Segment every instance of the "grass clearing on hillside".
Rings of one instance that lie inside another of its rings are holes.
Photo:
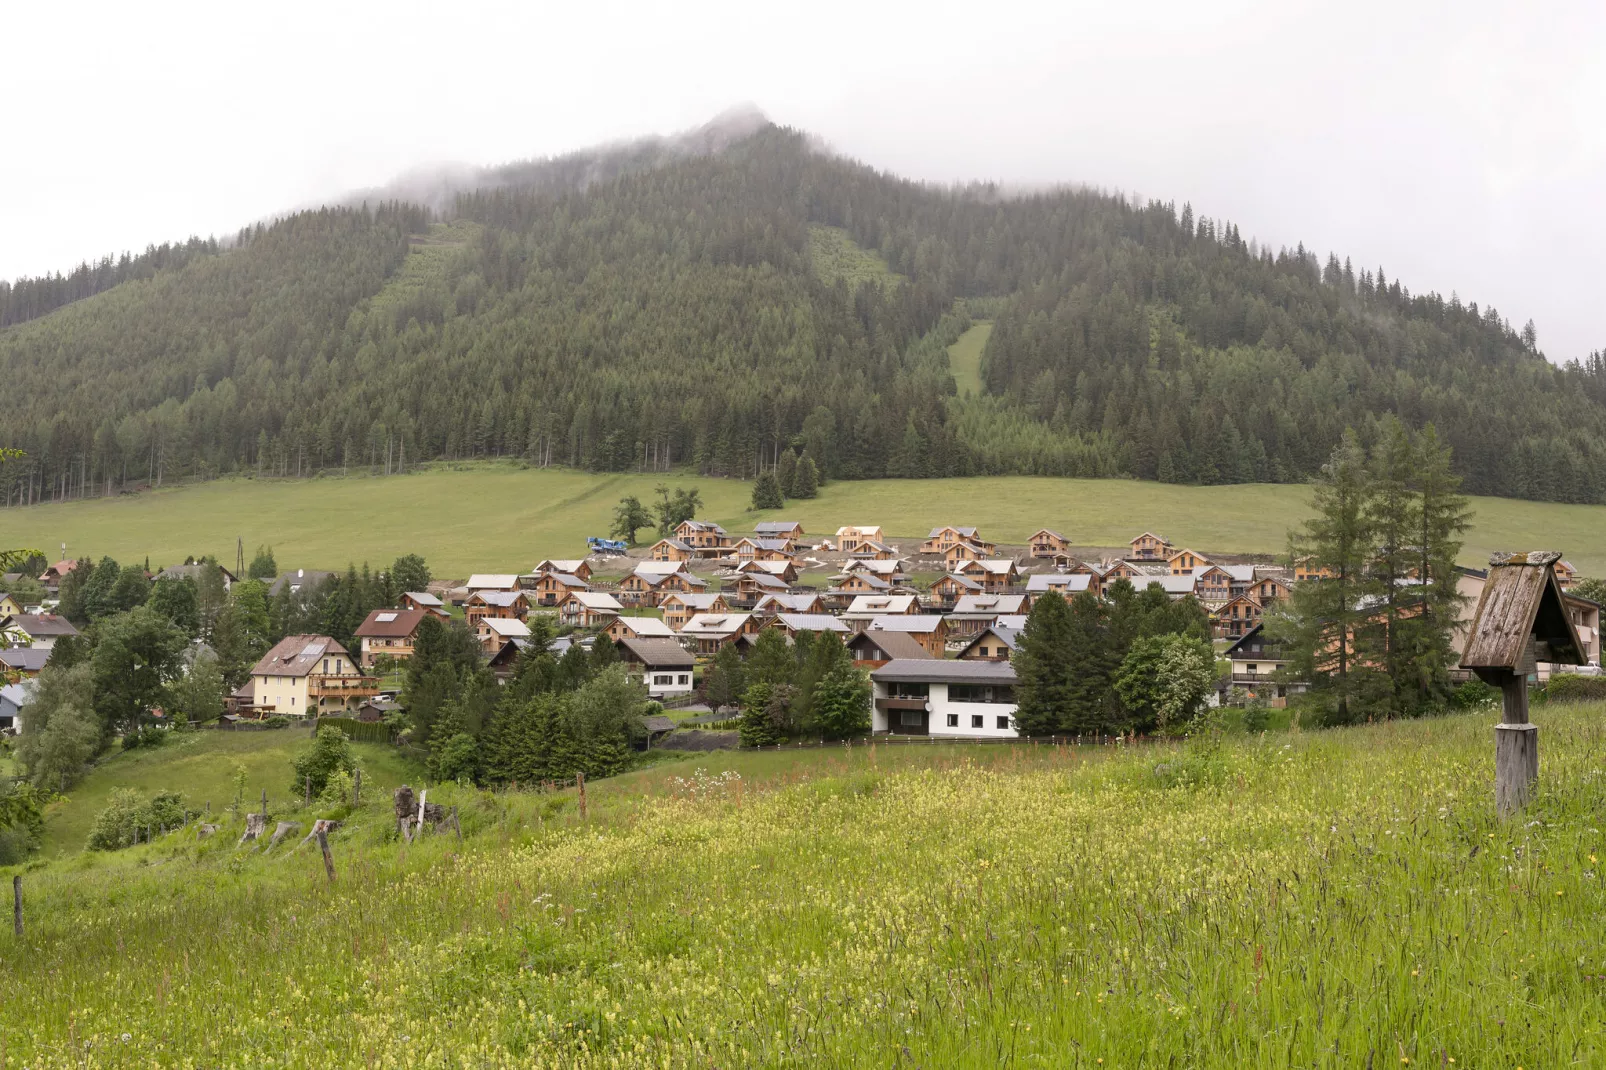
[[[46,813],[44,855],[68,855],[82,850],[96,814],[105,806],[114,788],[134,788],[144,796],[163,790],[182,792],[188,805],[200,809],[209,801],[215,818],[231,803],[235,790],[232,779],[236,762],[247,769],[246,801],[256,810],[262,790],[267,790],[271,810],[287,810],[301,800],[290,792],[293,759],[310,745],[310,731],[288,728],[258,731],[201,730],[176,734],[161,748],[108,753],[89,776],[66,793],[66,801],[52,805]],[[357,742],[353,745],[364,776],[364,787],[386,794],[410,779],[416,784],[421,773],[393,747]]]
[[[949,365],[957,386],[958,396],[963,397],[968,394],[978,396],[986,393],[980,369],[982,354],[993,328],[993,321],[981,321],[968,328],[953,345],[948,347]]]
[[[344,568],[347,563],[387,565],[402,553],[421,552],[439,578],[528,569],[542,558],[583,554],[586,536],[607,534],[618,498],[632,493],[650,502],[657,484],[698,487],[706,505],[701,514],[741,533],[763,519],[798,519],[810,533],[833,532],[843,524],[881,523],[893,540],[917,539],[944,523],[976,524],[994,541],[1021,543],[1042,525],[1062,531],[1078,546],[1120,546],[1146,528],[1201,552],[1283,553],[1288,529],[1306,517],[1307,487],[1265,484],[1224,487],[1193,487],[1124,480],[1082,480],[1035,477],[832,482],[814,500],[789,502],[780,512],[749,511],[750,484],[680,472],[665,474],[596,474],[564,469],[531,469],[507,462],[440,466],[399,476],[274,480],[230,479],[123,497],[0,510],[1,543],[56,548],[65,541],[69,553],[164,565],[209,552],[232,564],[236,537],[243,538],[248,558],[258,545],[271,545],[282,568]],[[1474,497],[1474,522],[1461,559],[1481,566],[1492,550],[1560,547],[1585,575],[1606,575],[1606,506],[1569,505]]]
[[[316,851],[235,852],[230,830],[200,844],[182,834],[110,857],[86,855],[27,874],[29,933],[0,950],[0,1032],[19,1065],[269,1065],[288,1067],[713,1066],[1443,1066],[1596,1065],[1606,1057],[1597,977],[1606,971],[1601,945],[1602,706],[1545,708],[1545,757],[1535,802],[1521,820],[1499,825],[1492,815],[1490,714],[1327,732],[1236,739],[1222,748],[910,747],[705,756],[592,785],[589,821],[566,795],[493,795],[441,788],[440,800],[463,808],[466,842],[439,835],[405,848],[393,841],[388,809],[376,802],[331,837],[338,879],[328,884]]]
[[[886,286],[906,281],[902,275],[892,272],[884,257],[878,251],[862,248],[845,229],[812,223],[809,228],[808,250],[813,268],[817,276],[828,283],[843,281],[853,290],[866,281]]]

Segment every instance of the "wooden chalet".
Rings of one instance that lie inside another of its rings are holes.
[[[1172,575],[1190,575],[1199,570],[1210,565],[1210,561],[1202,555],[1190,550],[1185,549],[1173,553],[1167,556],[1166,561],[1168,569]]]
[[[429,613],[420,609],[386,609],[372,611],[354,633],[360,644],[360,666],[370,671],[379,656],[388,656],[395,660],[404,660],[411,657],[418,627]]]
[[[731,554],[740,562],[744,563],[754,561],[791,561],[795,556],[792,543],[788,540],[744,537],[736,542],[731,549]]]
[[[510,592],[520,589],[520,577],[516,574],[473,574],[464,586],[469,594],[481,591],[499,591]]]
[[[957,658],[965,660],[980,660],[1009,661],[1019,648],[1020,630],[993,623],[974,635],[958,653]]]
[[[592,574],[592,570],[588,560],[583,559],[545,559],[539,562],[531,571],[530,575],[538,575],[547,572],[555,572],[575,575],[584,580],[590,581]]]
[[[1062,556],[1069,557],[1070,540],[1057,531],[1044,528],[1037,531],[1029,538],[1030,554],[1034,558],[1055,560]]]
[[[795,583],[798,578],[798,570],[794,561],[789,558],[782,560],[757,560],[741,563],[736,569],[737,574],[766,574],[781,580],[788,585]]]
[[[835,548],[839,553],[850,554],[858,550],[867,542],[884,543],[885,537],[880,526],[855,525],[839,527],[835,537]]]
[[[942,554],[946,566],[951,570],[960,563],[986,559],[992,556],[993,551],[990,545],[964,540],[951,544]]]
[[[1294,582],[1303,582],[1311,580],[1331,578],[1335,575],[1332,569],[1326,566],[1317,566],[1311,557],[1304,557],[1294,560]]]
[[[885,579],[866,572],[856,571],[840,575],[830,591],[840,594],[854,596],[868,594],[883,594],[892,592],[894,584]]]
[[[980,580],[960,573],[948,573],[932,583],[929,589],[928,603],[934,608],[950,608],[965,596],[983,593],[985,589]]]
[[[1263,607],[1267,607],[1271,603],[1289,596],[1290,591],[1286,584],[1274,577],[1267,576],[1257,578],[1248,589],[1247,594]]]
[[[1097,577],[1090,573],[1058,574],[1039,573],[1027,577],[1026,594],[1027,606],[1034,606],[1038,600],[1046,594],[1052,593],[1057,594],[1068,601],[1076,595],[1085,592],[1093,592],[1097,597],[1098,591],[1096,585]]]
[[[470,595],[464,604],[465,617],[470,628],[474,628],[480,620],[489,617],[523,620],[527,618],[530,606],[525,592],[521,590],[509,591],[477,591]]]
[[[591,590],[590,583],[573,574],[554,572],[544,572],[536,576],[533,586],[526,593],[533,604],[546,607],[557,607],[571,592]]]
[[[761,627],[759,618],[749,613],[725,613],[721,614],[697,614],[680,631],[681,638],[691,642],[696,653],[702,656],[714,656],[724,646],[746,636],[754,635]]]
[[[488,653],[495,653],[508,641],[514,639],[529,639],[529,628],[522,619],[510,618],[482,617],[475,624],[473,630],[483,649]]]
[[[1000,616],[1027,613],[1027,596],[1023,594],[971,594],[960,598],[947,618],[950,638],[970,638],[988,627]]]
[[[760,599],[768,595],[783,594],[790,592],[790,585],[780,577],[761,571],[740,573],[727,589],[727,601],[734,605],[745,607],[755,606]]]
[[[1230,599],[1210,614],[1214,637],[1220,639],[1240,639],[1250,630],[1260,625],[1264,611],[1262,606],[1247,594]]]
[[[682,562],[694,560],[697,555],[692,546],[680,539],[671,537],[661,539],[648,548],[648,559],[655,561]]]
[[[1195,595],[1202,601],[1224,602],[1233,597],[1233,577],[1221,566],[1209,565],[1192,574]]]
[[[1577,569],[1565,560],[1557,560],[1553,567],[1558,584],[1564,592],[1569,590],[1578,577]]]
[[[979,581],[985,591],[992,592],[1004,591],[1011,587],[1017,586],[1020,578],[1018,567],[1013,559],[999,558],[997,559],[979,559],[960,562],[953,571]]]
[[[943,526],[932,530],[919,548],[919,553],[928,554],[945,555],[952,547],[962,542],[969,543],[986,548],[990,555],[994,547],[980,536],[977,527],[968,527]]]
[[[1165,561],[1171,554],[1172,547],[1168,540],[1149,532],[1145,532],[1131,541],[1128,558],[1132,560],[1143,561]]]
[[[843,565],[842,573],[863,572],[896,583],[903,579],[905,571],[904,562],[898,558],[855,557]]]
[[[654,572],[639,568],[621,581],[618,598],[624,605],[657,607],[666,595],[672,592],[689,593],[698,593],[707,589],[707,581],[686,571],[664,572]]]
[[[400,600],[402,608],[412,610],[420,610],[437,616],[443,619],[449,619],[450,615],[441,598],[429,592],[407,592],[402,595]]]
[[[849,556],[852,562],[877,561],[890,561],[897,558],[899,552],[894,548],[884,543],[873,541],[866,541],[850,552]]]
[[[841,614],[841,619],[856,630],[863,630],[877,617],[887,615],[911,615],[920,613],[921,608],[919,600],[915,595],[860,595],[854,599],[847,609]]]
[[[636,616],[626,616],[621,614],[609,623],[604,633],[608,639],[617,642],[626,637],[676,639],[676,632],[664,621],[656,617]]]
[[[685,520],[675,529],[674,536],[682,542],[690,546],[698,558],[709,558],[726,556],[733,541],[722,527],[712,522],[693,520]]]
[[[729,612],[731,608],[723,594],[716,592],[670,592],[663,597],[659,607],[662,611],[664,623],[677,632],[693,616],[699,613],[720,613]]]
[[[926,614],[887,614],[873,618],[865,630],[870,633],[883,632],[895,632],[906,635],[915,640],[935,658],[944,656],[949,631],[947,620],[940,615]]]
[[[877,630],[860,632],[845,640],[845,644],[853,658],[855,667],[866,668],[877,668],[893,660],[908,659],[931,659],[936,657],[912,635],[896,631]]]
[[[604,628],[620,615],[623,608],[620,602],[609,593],[597,591],[571,591],[558,606],[559,620],[567,626],[581,628]]]
[[[817,591],[798,592],[767,594],[761,597],[752,609],[756,616],[773,616],[782,613],[805,614],[818,614],[826,612],[825,601]]]

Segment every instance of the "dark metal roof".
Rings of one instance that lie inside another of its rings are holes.
[[[935,659],[924,660],[898,659],[872,671],[871,679],[880,682],[991,683],[1014,683],[1018,677],[1011,663],[1002,661]]]
[[[681,647],[677,640],[665,638],[639,638],[627,636],[616,641],[622,652],[649,668],[673,668],[692,667],[695,663],[694,657]]]

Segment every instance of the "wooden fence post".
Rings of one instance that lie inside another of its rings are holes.
[[[427,788],[421,791],[419,798],[419,804],[416,821],[417,829],[417,835],[421,836],[424,829],[425,807],[427,796]]]
[[[304,806],[310,806],[311,797],[310,774],[305,776],[304,781]]]
[[[355,810],[360,804],[361,771],[358,767],[354,773],[354,783],[353,806]]]
[[[16,936],[22,936],[24,932],[24,920],[22,890],[22,876],[19,874],[14,876],[13,881],[14,915],[14,931]]]
[[[264,787],[261,793],[261,811],[265,822],[268,813],[266,791]]]
[[[462,843],[462,836],[460,824],[458,816],[458,809],[456,805],[451,806],[451,816],[457,841]]]
[[[579,812],[582,819],[586,819],[588,815],[587,806],[587,799],[585,787],[585,780],[583,772],[578,772],[576,775],[578,792],[578,800]]]
[[[335,871],[326,831],[321,827],[316,830],[316,835],[322,855],[329,883],[335,882]]]

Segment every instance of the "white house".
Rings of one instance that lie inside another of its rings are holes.
[[[1016,671],[1008,661],[900,659],[888,662],[870,673],[874,691],[873,731],[880,733],[950,737],[960,739],[1015,738],[1019,735],[1014,723]]]

